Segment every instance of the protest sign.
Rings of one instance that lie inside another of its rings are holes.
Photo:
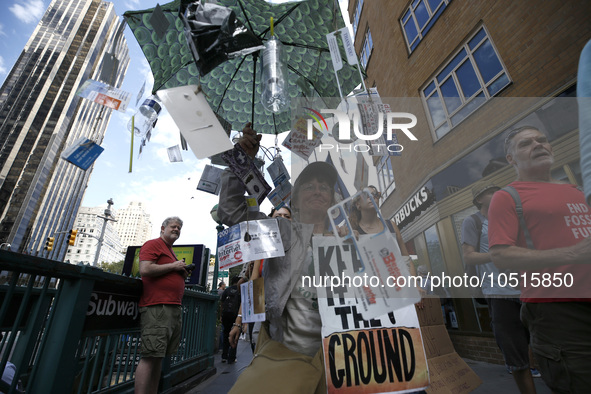
[[[440,299],[436,295],[423,298],[423,308],[417,310],[425,350],[430,373],[430,387],[425,391],[429,394],[467,393],[471,392],[483,382],[468,365],[456,353],[443,321]]]
[[[89,100],[105,106],[109,108],[117,110],[121,112],[125,112],[131,98],[131,94],[125,91],[116,88],[101,82],[89,79],[83,83],[76,93],[78,95]]]
[[[242,323],[261,322],[265,320],[264,282],[264,278],[261,277],[241,284],[242,310]]]
[[[379,121],[382,120],[382,129],[386,131],[386,114],[391,112],[390,104],[383,104],[376,88],[369,89],[370,95],[364,91],[355,95],[354,99],[357,103],[361,119],[362,131],[364,135],[377,135],[380,127]],[[374,149],[374,145],[369,145],[369,154],[372,156],[384,156],[388,155],[395,156],[400,156],[402,151],[397,147],[398,141],[395,133],[392,133],[392,140],[387,140],[382,133],[378,139],[374,141],[375,146],[384,147],[380,149]],[[393,147],[388,149],[389,145]]]
[[[218,253],[219,269],[224,270],[251,261],[276,257],[284,256],[284,250],[276,218],[243,222],[237,224],[218,233]]]
[[[296,154],[305,160],[308,159],[316,147],[320,145],[323,133],[314,128],[313,128],[313,139],[307,139],[307,119],[300,117],[294,124],[293,128],[283,142],[283,145],[292,152]]]
[[[429,376],[426,357],[421,337],[418,318],[413,304],[371,319],[364,319],[360,312],[361,308],[355,299],[348,298],[340,289],[317,285],[318,302],[322,323],[323,349],[328,393],[350,393],[369,392],[374,393],[397,392],[409,392],[427,387],[429,383]],[[315,273],[339,272],[339,266],[354,265],[352,261],[347,262],[339,261],[352,258],[353,253],[327,253],[327,248],[338,248],[336,237],[313,237]],[[325,256],[330,256],[329,262]]]

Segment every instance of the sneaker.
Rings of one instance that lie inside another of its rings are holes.
[[[227,361],[227,359],[223,358],[222,358],[221,362],[224,363],[228,362]]]
[[[530,368],[531,374],[533,378],[539,378],[541,377],[541,373],[535,368]]]
[[[507,366],[506,367],[506,371],[510,374],[512,374],[512,370]]]
[[[232,364],[236,362],[236,360],[228,360],[227,364],[228,362],[228,364]]]

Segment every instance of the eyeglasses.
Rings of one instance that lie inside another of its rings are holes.
[[[328,195],[332,194],[332,188],[325,184],[321,183],[317,185],[313,183],[306,183],[308,184],[303,184],[301,187],[301,191],[306,192],[313,192],[317,190],[321,193],[324,194]]]
[[[381,193],[376,191],[377,192],[372,192],[371,194],[374,199],[375,200],[379,200],[381,197]]]

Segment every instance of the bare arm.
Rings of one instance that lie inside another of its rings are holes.
[[[522,269],[527,270],[558,266],[569,264],[587,264],[591,262],[591,238],[586,238],[577,244],[569,247],[560,248],[545,250],[536,250],[516,246],[502,245],[493,246],[490,251],[492,260],[498,268]]]
[[[492,261],[489,253],[481,253],[476,251],[474,246],[463,243],[462,247],[464,262],[468,265],[475,265],[484,264]]]
[[[166,264],[159,264],[155,261],[139,261],[140,275],[143,277],[158,277],[174,271],[176,271],[180,274],[185,278],[187,277],[187,272],[185,268],[186,265],[184,261],[181,260]]]

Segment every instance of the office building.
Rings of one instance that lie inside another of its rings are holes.
[[[143,202],[131,201],[126,208],[118,209],[117,222],[113,224],[120,238],[122,247],[121,253],[125,254],[128,246],[140,246],[150,239],[151,239],[152,225],[149,214],[144,210],[145,206]]]
[[[96,253],[101,235],[102,229],[105,222],[101,217],[105,217],[105,207],[81,207],[76,217],[74,228],[78,231],[74,246],[69,244],[65,258],[65,261],[75,264],[81,263],[86,264],[93,264],[96,257]],[[103,236],[103,241],[96,265],[104,262],[112,263],[124,260],[124,253],[121,252],[123,248],[117,231],[114,224],[118,222],[108,220]],[[118,213],[111,209],[111,214],[118,220],[119,216]]]
[[[63,260],[67,247],[67,233],[72,227],[93,167],[85,171],[60,158],[61,152],[75,141],[84,136],[100,144],[110,119],[112,110],[75,95],[77,90],[87,79],[98,80],[119,88],[129,63],[128,48],[123,33],[123,26],[115,13],[113,4],[98,0],[53,0],[26,45],[0,90],[0,242],[10,243],[13,251],[38,255],[57,260]],[[44,251],[44,245],[48,236],[56,238],[53,251]]]

